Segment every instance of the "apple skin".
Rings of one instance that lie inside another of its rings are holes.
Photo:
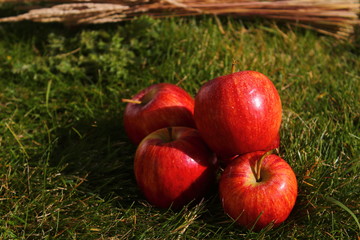
[[[280,144],[281,142],[280,137],[280,133],[279,131],[275,138],[268,147],[263,150],[267,151],[275,149],[280,149]]]
[[[145,136],[158,129],[173,126],[182,126],[195,128],[195,125],[193,117],[194,107],[194,99],[184,90],[176,85],[168,83],[160,83],[149,86],[135,95],[131,100],[138,100],[142,102],[141,104],[131,103],[127,104],[124,112],[123,121],[125,130],[127,135],[132,142],[137,145]]]
[[[273,222],[275,228],[286,220],[293,208],[295,204],[298,192],[298,187],[296,177],[292,169],[288,163],[277,155],[271,154],[264,159],[261,166],[261,181],[257,183],[254,173],[256,163],[262,156],[266,152],[260,151],[249,153],[240,156],[229,164],[224,171],[221,176],[219,184],[219,189],[220,197],[225,212],[233,219],[242,226],[255,231],[259,231],[268,225]]]
[[[278,136],[280,128],[282,116],[282,108],[280,96],[272,82],[264,74],[254,71],[241,71],[229,75],[221,76],[209,81],[200,88],[195,98],[194,118],[197,128],[204,140],[213,151],[221,158],[230,158],[236,155],[240,155],[245,153],[263,150],[268,150],[269,146],[272,145]]]
[[[142,192],[150,203],[160,208],[169,208],[178,209],[193,201],[195,202],[207,196],[212,190],[216,188],[216,159],[215,155],[204,142],[196,129],[184,127],[171,127],[157,130],[143,139],[139,145],[136,151],[134,163],[134,170],[137,183]],[[171,130],[171,137],[169,132]]]
[[[280,133],[278,133],[276,138],[274,140],[269,146],[264,149],[266,151],[268,151],[276,149],[280,149]],[[225,158],[223,158],[219,157],[218,160],[220,166],[224,168],[228,165],[231,164],[229,163],[240,156],[238,155],[236,155],[231,157]]]

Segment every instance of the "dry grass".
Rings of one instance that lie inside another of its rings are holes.
[[[13,3],[17,7],[25,8],[27,12],[16,16],[11,16],[0,19],[0,22],[12,22],[28,20],[38,22],[62,22],[69,25],[88,24],[94,24],[123,21],[128,20],[141,15],[149,15],[155,18],[174,16],[201,15],[205,14],[226,15],[231,15],[237,17],[257,17],[273,19],[281,21],[286,21],[302,27],[314,29],[322,33],[330,35],[340,39],[347,39],[354,32],[354,26],[360,23],[358,16],[360,3],[356,0],[275,0],[269,1],[229,0],[216,1],[212,0],[121,0],[97,0],[93,1],[85,0],[62,1],[56,0],[38,1],[40,0],[2,0],[1,2]],[[42,2],[41,7],[33,5],[38,2]]]

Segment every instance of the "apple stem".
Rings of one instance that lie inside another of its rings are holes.
[[[267,152],[257,161],[256,160],[255,175],[256,181],[259,182],[261,181],[261,169],[262,163],[265,158],[273,153],[273,150],[271,150]]]
[[[142,102],[138,100],[126,99],[122,99],[122,102],[126,103],[141,104]]]
[[[235,60],[233,60],[231,68],[231,72],[232,74],[235,73],[235,66],[236,64]]]
[[[173,136],[172,131],[172,127],[169,127],[167,128],[168,132],[171,142],[173,139],[173,138],[172,134]]]

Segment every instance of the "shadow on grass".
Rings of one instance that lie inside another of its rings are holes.
[[[103,118],[96,121],[90,120],[81,120],[70,126],[58,129],[57,134],[58,139],[57,146],[53,151],[52,158],[50,165],[57,168],[62,169],[62,174],[71,175],[87,179],[79,186],[78,190],[86,193],[98,195],[106,200],[118,199],[114,204],[119,204],[123,207],[130,206],[138,198],[139,194],[136,184],[133,172],[133,158],[136,147],[129,142],[124,131],[121,118]]]

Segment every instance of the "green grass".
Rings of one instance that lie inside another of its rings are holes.
[[[345,43],[304,29],[260,21],[244,21],[221,18],[224,35],[213,17],[183,18],[156,20],[143,17],[128,23],[77,28],[65,28],[57,24],[44,24],[24,23],[0,25],[0,233],[0,239],[284,239],[355,239],[359,237],[360,200],[360,131],[360,40],[356,37],[353,43]],[[203,83],[215,77],[229,73],[233,59],[238,61],[237,70],[255,70],[266,74],[276,85],[283,103],[282,141],[280,154],[293,168],[298,178],[299,194],[296,205],[291,215],[279,228],[253,233],[238,226],[223,212],[217,193],[194,207],[185,207],[179,211],[157,209],[148,204],[137,187],[133,173],[133,159],[136,148],[126,137],[122,123],[124,107],[121,98],[129,97],[150,84],[161,82],[177,83],[182,80],[181,86],[194,96]]]

